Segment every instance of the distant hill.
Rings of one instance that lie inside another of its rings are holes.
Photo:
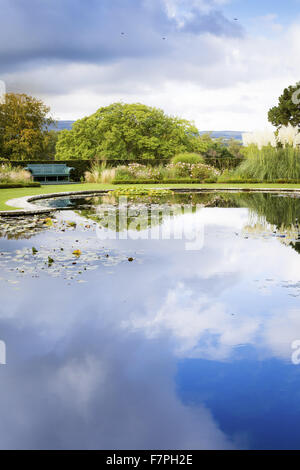
[[[217,138],[221,138],[228,139],[228,140],[233,138],[237,140],[242,140],[242,133],[243,135],[244,131],[200,131],[200,134],[211,133],[212,137]]]
[[[242,140],[242,136],[243,132],[241,131],[201,131],[200,134],[211,133],[212,137],[217,138],[231,139],[232,138],[239,140]],[[69,130],[73,127],[72,126],[75,121],[67,120],[62,120],[57,122],[57,126],[51,126],[51,129],[59,131],[64,130]]]
[[[58,131],[65,130],[69,130],[71,129],[73,124],[76,121],[60,120],[62,121],[57,121],[57,125],[55,127],[54,125],[50,126],[50,130],[54,130]]]

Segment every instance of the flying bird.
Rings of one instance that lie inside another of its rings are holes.
[[[163,37],[162,40],[166,40],[166,37]]]
[[[235,21],[238,21],[238,18],[234,18]]]

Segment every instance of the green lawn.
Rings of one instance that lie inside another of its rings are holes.
[[[117,187],[110,184],[85,184],[51,185],[45,185],[39,188],[24,188],[4,189],[0,189],[0,210],[13,210],[17,208],[6,205],[6,202],[11,199],[18,198],[25,196],[63,192],[70,191],[95,190],[107,189]],[[171,184],[157,184],[155,185],[135,185],[138,186],[144,186],[148,188],[153,187],[184,188],[202,188],[219,189],[238,188],[253,189],[258,188],[291,189],[296,188],[300,189],[300,184]],[[134,185],[128,185],[131,187]],[[125,184],[121,186],[126,186]]]

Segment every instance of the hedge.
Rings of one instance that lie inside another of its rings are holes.
[[[206,181],[201,180],[181,179],[176,179],[156,180],[120,180],[117,179],[113,180],[112,184],[120,185],[133,184],[200,184]]]
[[[29,183],[0,183],[0,189],[18,188],[36,187],[41,187],[41,184],[38,182],[33,182]]]
[[[221,178],[218,182],[218,184],[231,184],[229,183],[236,184],[264,184],[262,183],[269,184],[300,184],[300,180],[294,179],[295,180],[289,179],[284,179],[264,180],[253,179],[247,178],[249,179],[244,179],[236,178],[232,177],[232,178],[225,179]]]
[[[235,178],[231,177],[233,178],[224,179],[222,178],[217,181],[219,185],[220,184],[253,184],[268,183],[268,181],[264,181],[255,179],[243,179]]]
[[[44,164],[49,164],[53,163],[60,164],[64,164],[75,169],[71,171],[71,181],[79,181],[84,177],[84,173],[89,170],[93,160],[83,160],[74,158],[67,160],[12,160],[0,160],[0,165],[9,163],[14,166],[26,167],[29,163]],[[170,161],[165,159],[155,160],[157,159],[138,159],[132,160],[112,159],[106,161],[107,167],[116,167],[122,165],[127,165],[131,163],[137,163],[150,166],[166,165]],[[222,157],[216,158],[211,157],[205,158],[205,162],[222,170],[226,168],[230,169],[234,168],[240,164],[241,159],[237,158],[230,158]]]
[[[25,161],[17,160],[10,161],[6,160],[0,160],[0,165],[8,163],[15,167],[25,167],[29,164],[65,164],[69,167],[75,168],[71,172],[70,176],[72,181],[79,181],[83,178],[86,171],[89,171],[90,167],[93,162],[92,160],[87,160],[72,159],[68,160],[23,160]],[[107,167],[116,167],[122,165],[127,165],[134,162],[133,160],[127,160],[113,159],[106,162]],[[148,165],[155,165],[157,161],[153,160],[144,160],[140,159],[135,161],[137,163]],[[160,163],[164,164],[168,163],[167,161],[163,161]]]
[[[205,163],[218,169],[222,171],[226,169],[230,170],[236,168],[241,164],[244,159],[245,158],[237,157],[206,157],[204,154],[204,159]]]
[[[71,181],[80,181],[83,176],[84,178],[84,173],[89,170],[91,164],[91,160],[47,160],[15,161],[17,160],[11,161],[6,160],[0,161],[0,165],[8,163],[15,167],[19,166],[20,167],[25,167],[29,164],[65,164],[69,167],[73,167],[75,169],[71,171]]]

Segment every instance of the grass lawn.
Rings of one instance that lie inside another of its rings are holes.
[[[24,188],[0,189],[0,210],[14,210],[17,208],[6,205],[6,202],[11,199],[36,195],[72,191],[97,190],[113,188],[127,185],[123,185],[115,186],[111,184],[90,184],[86,183],[82,184],[52,185],[45,185],[38,188]],[[300,184],[239,184],[219,184],[167,184],[145,185],[128,185],[131,187],[138,186],[150,188],[155,187],[159,188],[163,187],[170,188],[203,188],[218,189],[241,188],[249,189],[262,188],[287,189],[293,189],[297,188],[300,189]]]

